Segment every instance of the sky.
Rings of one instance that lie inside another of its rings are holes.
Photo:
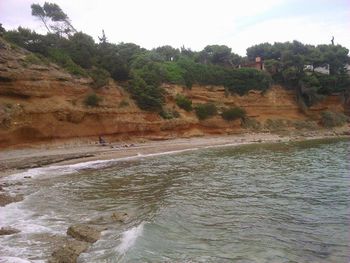
[[[330,44],[333,35],[336,44],[340,44],[350,49],[350,0],[172,0],[51,0],[47,1],[57,3],[70,18],[75,28],[94,37],[97,42],[103,28],[110,43],[131,42],[148,49],[166,45],[170,45],[176,48],[183,46],[197,51],[201,50],[207,45],[217,44],[229,46],[234,53],[244,56],[247,48],[256,44],[267,42],[271,43],[297,40],[306,44]],[[14,29],[20,26],[26,27],[41,33],[46,33],[45,28],[38,19],[32,17],[30,5],[34,3],[44,4],[45,0],[0,0],[0,22],[6,30]]]

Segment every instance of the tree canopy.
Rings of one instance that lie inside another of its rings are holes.
[[[40,4],[32,4],[31,7],[32,11],[32,15],[38,18],[45,26],[50,34],[52,29],[52,31],[61,35],[63,34],[70,35],[72,32],[77,33],[77,31],[70,22],[69,18],[57,4],[45,2],[43,6],[40,6]]]

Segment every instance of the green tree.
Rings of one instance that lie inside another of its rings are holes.
[[[77,33],[73,34],[75,35],[69,37],[69,40],[67,50],[70,56],[74,62],[84,68],[91,68],[93,64],[94,57],[96,56],[97,50],[94,40],[91,36],[88,35],[81,32]]]
[[[330,74],[339,74],[344,72],[344,68],[349,59],[348,55],[349,51],[348,49],[339,45],[333,46],[335,45],[320,45],[316,47],[320,50],[321,56],[320,64],[329,64],[330,68]]]
[[[251,47],[247,48],[247,55],[250,60],[255,60],[256,57],[260,57],[263,59],[270,59],[275,58],[273,55],[273,48],[271,44],[267,43],[263,43],[261,44],[255,45]]]
[[[231,52],[231,48],[228,47],[224,45],[207,45],[199,54],[199,60],[200,62],[205,64],[210,63],[217,65],[226,66],[232,66],[233,64]]]
[[[162,46],[155,49],[153,51],[157,53],[161,56],[162,56],[163,60],[168,61],[172,61],[176,60],[179,56],[180,55],[180,51],[179,50],[172,47],[168,45],[164,46]]]
[[[45,2],[43,6],[41,6],[38,4],[32,4],[31,7],[32,11],[32,15],[40,19],[43,23],[49,33],[51,33],[50,28],[56,33],[61,35],[65,34],[69,36],[71,32],[77,33],[77,30],[73,26],[69,18],[57,4]],[[54,24],[49,24],[50,20]]]
[[[130,79],[130,71],[132,66],[132,62],[143,50],[138,45],[131,43],[121,43],[117,45],[113,44],[106,42],[108,43],[102,43],[98,44],[96,61],[98,65],[108,71],[113,79],[122,81]]]
[[[38,4],[32,4],[31,7],[32,11],[32,15],[36,17],[43,23],[46,28],[48,32],[51,32],[48,25],[49,18],[46,13],[42,6],[41,6]]]
[[[177,94],[175,100],[176,100],[176,104],[181,108],[189,112],[190,111],[192,110],[192,101],[187,97],[183,95],[179,94]]]
[[[162,107],[164,103],[164,90],[158,86],[150,85],[138,75],[134,73],[131,81],[129,86],[129,90],[131,93],[133,98],[136,102],[139,107],[144,110],[151,111],[162,112]]]

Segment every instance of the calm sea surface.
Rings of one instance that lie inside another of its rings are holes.
[[[15,203],[0,209],[0,226],[13,226],[23,231],[17,235],[0,237],[0,262],[13,262],[17,257],[40,263],[47,258],[57,237],[64,235],[69,224],[82,223],[101,215],[110,215],[117,210],[131,214],[131,220],[126,224],[109,224],[101,239],[79,258],[79,262],[277,262],[349,262],[350,256],[349,228],[350,184],[350,141],[334,140],[329,141],[310,141],[301,143],[259,144],[237,147],[216,148],[152,157],[143,157],[109,163],[30,170],[33,179],[26,180],[23,186],[13,186],[13,191],[23,193],[27,196],[23,202]]]

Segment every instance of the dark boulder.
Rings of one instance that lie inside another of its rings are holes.
[[[70,236],[78,240],[87,242],[92,243],[96,242],[99,238],[100,239],[101,234],[101,230],[98,229],[85,224],[76,224],[78,225],[73,225],[68,228],[67,233]]]
[[[0,236],[3,235],[10,235],[15,234],[20,232],[20,230],[10,227],[2,227],[0,230]]]
[[[76,263],[78,258],[80,254],[87,250],[89,246],[89,244],[85,242],[76,240],[69,240],[61,246],[56,249],[52,254],[51,258],[49,258],[48,262],[51,263]]]
[[[18,202],[23,200],[23,197],[18,195],[16,196],[12,196],[5,194],[0,193],[0,206],[5,206],[9,204],[14,202]]]

